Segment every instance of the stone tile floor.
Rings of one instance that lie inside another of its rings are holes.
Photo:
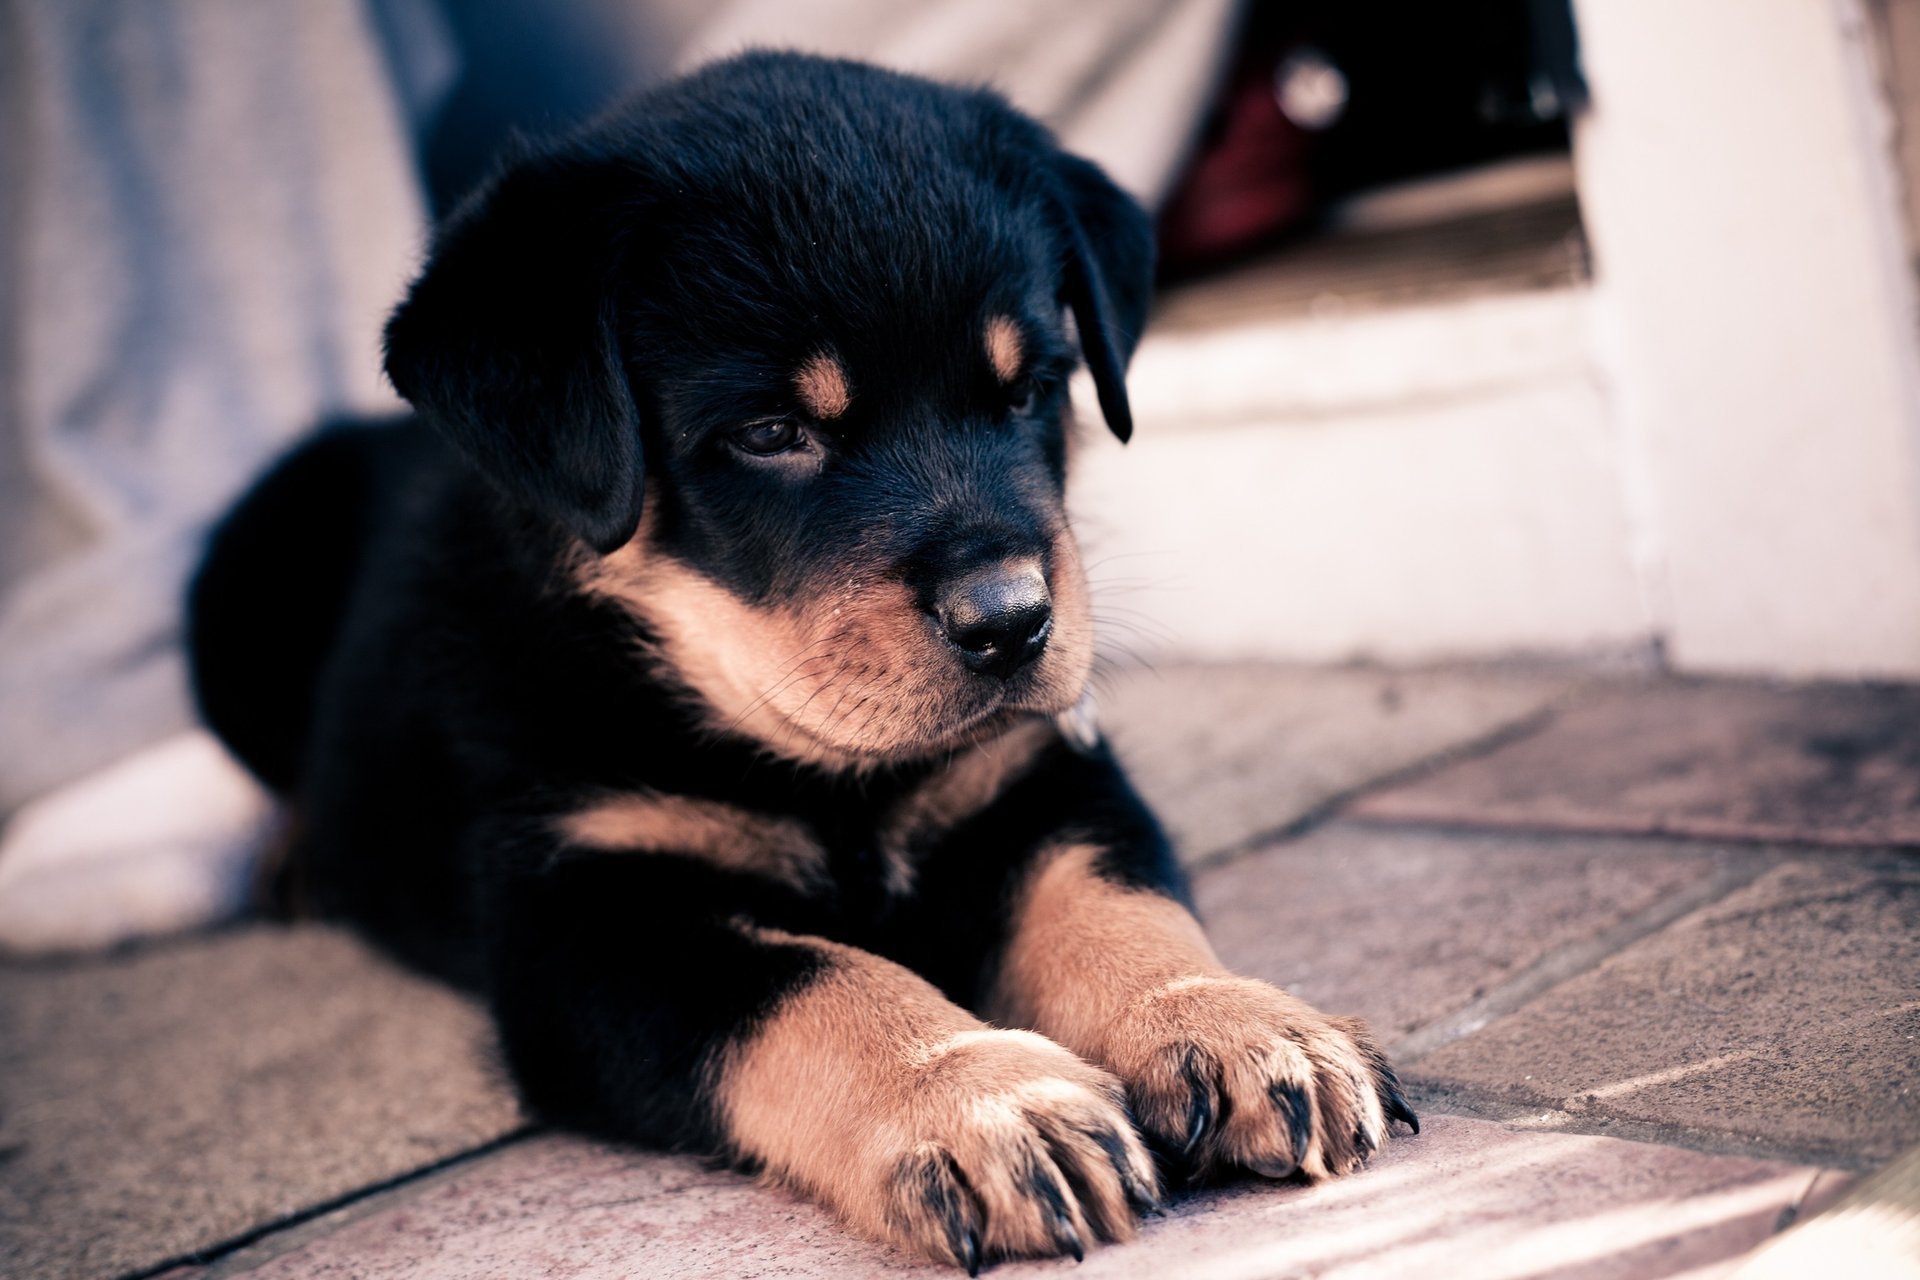
[[[1313,1187],[1246,1182],[1186,1195],[1128,1246],[1097,1249],[1074,1275],[1175,1277],[1700,1277],[1730,1274],[1749,1251],[1920,1141],[1920,698],[1909,689],[1602,678],[1564,670],[1175,667],[1118,681],[1104,719],[1194,865],[1197,899],[1225,959],[1331,1009],[1366,1014],[1391,1045],[1427,1122],[1352,1178]],[[490,1061],[483,1020],[459,998],[396,972],[336,930],[252,925],[94,959],[0,963],[0,1274],[8,1277],[429,1276],[847,1277],[946,1273],[849,1236],[813,1205],[699,1162],[616,1149],[527,1129]],[[1066,1274],[1070,1262],[1001,1264],[995,1276]]]

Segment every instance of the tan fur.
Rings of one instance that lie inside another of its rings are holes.
[[[890,888],[900,894],[911,888],[913,857],[920,846],[989,806],[1006,787],[1023,775],[1042,751],[1059,738],[1051,722],[1036,719],[958,753],[947,767],[938,771],[900,801],[879,825],[878,843],[888,863]]]
[[[1312,1135],[1297,1168],[1312,1177],[1348,1171],[1386,1140],[1386,1119],[1378,1093],[1380,1056],[1360,1022],[1327,1017],[1270,984],[1233,975],[1221,966],[1193,915],[1168,897],[1107,882],[1092,869],[1101,849],[1074,843],[1041,858],[1016,907],[1013,933],[988,1009],[997,1022],[1033,1028],[1118,1074],[1126,1083],[1141,1125],[1176,1148],[1189,1146],[1195,1089],[1203,1091],[1211,1118],[1191,1145],[1198,1165],[1229,1164],[1281,1177],[1296,1169],[1293,1138],[1273,1090],[1297,1089]]]
[[[804,890],[816,885],[825,870],[825,852],[799,822],[753,814],[718,802],[646,792],[611,795],[563,817],[558,824],[561,835],[571,842],[600,850],[669,853],[697,857],[728,869],[761,873]]]
[[[1066,710],[1078,702],[1093,664],[1094,632],[1088,583],[1077,541],[1070,530],[1062,528],[1052,540],[1052,569],[1049,585],[1052,601],[1053,627],[1048,645],[1039,660],[1040,687],[1045,704],[1037,708],[1051,714]]]
[[[1020,373],[1024,358],[1024,344],[1017,324],[1009,317],[996,315],[987,320],[984,332],[984,346],[990,364],[999,380],[1004,383],[1012,382]]]
[[[822,940],[756,930],[767,941],[810,947],[825,961],[825,972],[781,1005],[754,1037],[728,1055],[717,1073],[716,1097],[732,1143],[774,1176],[826,1202],[860,1230],[936,1258],[966,1264],[968,1230],[978,1239],[979,1257],[1053,1255],[1099,1238],[1120,1239],[1132,1233],[1131,1203],[1150,1202],[1157,1194],[1153,1165],[1126,1122],[1117,1081],[1033,1032],[990,1029],[908,970],[865,952]],[[1032,1180],[1036,1169],[1057,1188],[1066,1215],[1058,1218]]]
[[[800,367],[794,378],[795,391],[810,414],[821,420],[831,420],[844,414],[851,405],[852,392],[845,370],[833,356],[823,353],[813,357]]]
[[[1023,701],[970,720],[956,694],[955,658],[934,633],[909,588],[892,576],[888,565],[861,563],[857,550],[849,551],[849,564],[787,606],[752,605],[651,545],[656,501],[647,501],[640,530],[628,544],[603,557],[581,549],[573,571],[580,588],[616,602],[642,620],[659,639],[661,672],[693,692],[715,729],[745,734],[783,757],[838,768],[862,767],[910,755],[961,748],[993,735],[1028,713],[1057,714],[1077,701],[1091,667],[1093,640],[1086,584],[1075,540],[1064,528],[1054,538],[1052,583],[1054,625],[1051,642],[1038,661],[1032,691]]]

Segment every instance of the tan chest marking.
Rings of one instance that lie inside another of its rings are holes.
[[[729,870],[761,873],[803,890],[816,886],[825,875],[826,853],[799,822],[755,814],[719,802],[645,792],[631,792],[606,797],[559,819],[560,834],[573,844],[604,851],[677,854],[699,858]]]

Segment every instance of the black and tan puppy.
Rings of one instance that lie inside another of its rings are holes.
[[[1193,917],[1166,842],[1105,748],[1056,726],[1082,695],[1094,648],[1082,566],[1064,514],[1066,376],[1084,357],[1110,427],[1129,433],[1123,375],[1150,286],[1150,226],[1131,199],[997,98],[842,62],[754,54],[648,95],[574,140],[515,162],[449,221],[389,331],[388,370],[420,422],[326,433],[281,464],[226,521],[194,589],[193,658],[206,717],[302,817],[296,871],[314,901],[407,957],[486,991],[513,1074],[537,1114],[598,1134],[729,1156],[806,1189],[865,1232],[965,1266],[1125,1237],[1161,1193],[1158,1167],[1316,1176],[1351,1170],[1411,1115],[1365,1030],[1221,968]]]

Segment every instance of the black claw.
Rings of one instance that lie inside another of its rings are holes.
[[[944,1156],[906,1167],[899,1176],[911,1178],[919,1182],[919,1194],[930,1213],[943,1225],[949,1245],[962,1265],[968,1267],[970,1274],[977,1273],[979,1262],[979,1245],[970,1221],[972,1217],[963,1178],[950,1156]]]
[[[1183,1145],[1183,1153],[1190,1155],[1196,1150],[1203,1138],[1209,1123],[1211,1110],[1210,1101],[1204,1093],[1196,1091],[1191,1096],[1188,1120],[1188,1134]]]
[[[1121,1181],[1130,1207],[1136,1214],[1147,1214],[1157,1212],[1160,1207],[1157,1196],[1128,1169],[1122,1168],[1121,1173]]]
[[[1354,1144],[1364,1159],[1378,1149],[1378,1144],[1365,1128],[1361,1127],[1356,1129],[1354,1136]]]
[[[1420,1131],[1420,1122],[1418,1117],[1411,1109],[1397,1087],[1390,1083],[1385,1086],[1385,1110],[1388,1117],[1406,1124],[1416,1136]]]
[[[1084,1260],[1084,1247],[1078,1232],[1074,1226],[1070,1209],[1070,1202],[1064,1190],[1050,1174],[1039,1169],[1029,1171],[1029,1185],[1033,1193],[1045,1203],[1052,1216],[1052,1232],[1057,1245],[1080,1261]]]
[[[1085,1254],[1083,1243],[1070,1218],[1064,1214],[1056,1213],[1054,1224],[1055,1241],[1074,1257],[1076,1263],[1083,1262]]]
[[[1407,1123],[1416,1134],[1419,1130],[1418,1120],[1404,1098],[1400,1081],[1391,1066],[1382,1058],[1376,1057],[1374,1064],[1379,1083],[1379,1092],[1389,1117]]]
[[[1190,1056],[1184,1065],[1184,1072],[1189,1088],[1190,1096],[1188,1122],[1188,1133],[1183,1146],[1183,1154],[1192,1155],[1197,1149],[1211,1122],[1213,1111],[1210,1085],[1202,1079],[1196,1060]]]
[[[1296,1168],[1305,1162],[1311,1138],[1311,1112],[1304,1090],[1297,1085],[1278,1083],[1270,1087],[1270,1096],[1282,1112],[1286,1122],[1291,1147],[1292,1163]]]
[[[1095,1140],[1107,1155],[1110,1163],[1120,1180],[1133,1212],[1144,1215],[1159,1212],[1160,1207],[1158,1199],[1149,1186],[1138,1177],[1134,1168],[1126,1142],[1119,1134],[1103,1130],[1094,1135]]]

